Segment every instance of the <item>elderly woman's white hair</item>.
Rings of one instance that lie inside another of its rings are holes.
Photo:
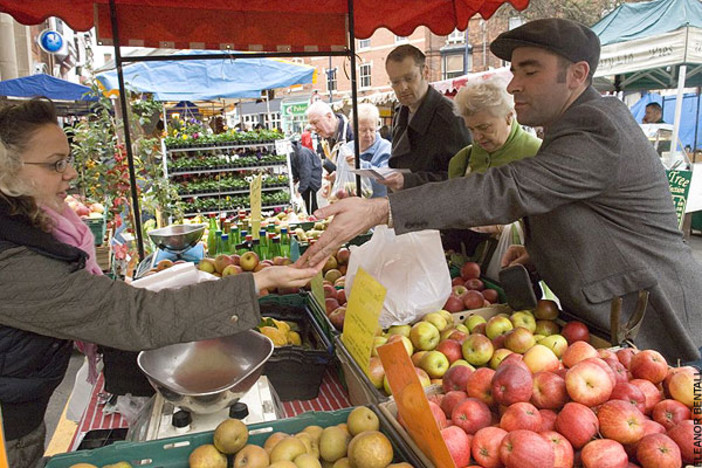
[[[493,79],[486,80],[468,84],[459,90],[454,99],[454,113],[461,117],[469,117],[483,111],[489,112],[495,117],[499,117],[506,116],[512,113],[514,104],[513,98],[507,91],[503,80]]]
[[[318,100],[309,105],[305,113],[306,117],[310,118],[310,115],[322,115],[333,114],[334,112],[329,104],[320,100]]]
[[[358,117],[358,121],[364,120],[371,121],[375,124],[377,129],[380,117],[378,108],[374,104],[368,103],[362,103],[357,105]],[[349,120],[353,121],[353,113],[350,114]]]

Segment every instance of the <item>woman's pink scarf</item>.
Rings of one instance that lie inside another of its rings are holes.
[[[60,213],[46,206],[41,207],[49,216],[53,220],[52,233],[55,238],[61,242],[79,248],[88,254],[85,267],[85,270],[95,275],[103,275],[102,271],[96,261],[95,241],[92,233],[88,227],[72,209],[65,204],[63,211]],[[80,351],[88,357],[89,369],[88,377],[87,381],[91,384],[95,383],[97,379],[97,345],[90,343],[75,341],[76,345]]]

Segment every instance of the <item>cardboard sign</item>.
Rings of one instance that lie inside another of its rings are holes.
[[[449,468],[455,468],[454,462],[442,437],[437,423],[434,418],[424,391],[408,354],[403,344],[399,341],[377,347],[380,358],[397,405],[398,415],[402,417],[406,428],[415,443],[430,459],[436,467]]]
[[[668,177],[669,185],[679,223],[678,228],[682,229],[687,201],[692,177],[692,171],[671,171],[667,170],[666,172]]]
[[[312,295],[317,302],[321,306],[322,310],[326,310],[325,301],[325,296],[323,286],[323,278],[321,270],[310,282]]]
[[[342,336],[342,341],[363,371],[368,374],[369,363],[374,337],[378,327],[378,321],[386,295],[386,289],[359,266],[351,291],[347,306]]]
[[[250,196],[251,218],[251,224],[252,228],[250,233],[253,237],[253,239],[259,239],[259,234],[261,222],[261,198],[262,178],[261,174],[256,175],[250,183]]]

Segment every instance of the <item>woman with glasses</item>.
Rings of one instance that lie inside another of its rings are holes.
[[[232,276],[179,289],[155,293],[102,277],[95,261],[94,242],[89,230],[64,202],[76,173],[65,134],[58,125],[54,106],[49,100],[36,99],[0,109],[0,402],[10,467],[34,467],[43,453],[45,430],[43,419],[49,398],[65,375],[74,339],[131,351],[161,347],[173,343],[200,340],[229,335],[255,327],[259,322],[258,291],[267,287],[302,287],[318,272],[317,268],[269,267],[255,273]]]

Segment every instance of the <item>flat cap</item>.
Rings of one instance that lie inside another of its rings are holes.
[[[550,18],[531,21],[519,27],[499,35],[490,45],[490,49],[495,56],[507,61],[511,61],[512,54],[515,49],[521,47],[538,47],[555,53],[573,62],[586,61],[589,65],[593,74],[599,62],[600,50],[600,41],[596,34],[588,27],[580,23],[564,19]]]

